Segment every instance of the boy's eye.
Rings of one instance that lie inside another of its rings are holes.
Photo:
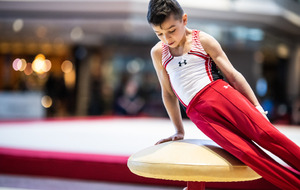
[[[158,36],[162,36],[162,34],[160,33],[158,34],[156,35]]]
[[[168,33],[173,33],[177,30],[175,29],[171,31]]]

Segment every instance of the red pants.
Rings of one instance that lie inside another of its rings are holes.
[[[190,103],[187,109],[187,115],[196,125],[202,132],[222,147],[250,167],[265,179],[282,189],[287,190],[300,190],[300,180],[297,175],[285,167],[275,161],[253,142],[268,150],[280,158],[296,170],[300,172],[300,148],[284,135],[277,130],[243,95],[222,80],[217,80],[204,88],[196,95]]]

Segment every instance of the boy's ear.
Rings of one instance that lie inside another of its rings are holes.
[[[186,13],[184,13],[182,17],[183,24],[186,25],[187,25],[187,22],[188,18]]]

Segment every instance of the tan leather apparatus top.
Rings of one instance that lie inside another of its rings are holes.
[[[241,181],[247,181],[262,178],[257,173],[217,145],[213,142],[208,140],[192,139],[186,139],[188,140],[173,141],[149,147],[132,155],[128,161],[128,166],[131,171],[132,172],[138,175],[151,178],[186,181],[224,182]]]

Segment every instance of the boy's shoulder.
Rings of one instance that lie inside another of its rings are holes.
[[[154,45],[151,50],[151,55],[154,56],[158,56],[162,54],[162,48],[163,44],[162,46],[162,41],[160,41]]]
[[[207,45],[205,44],[211,43],[212,39],[213,40],[215,39],[209,34],[205,32],[201,31],[200,33],[199,31],[199,35],[198,38],[202,45]]]

